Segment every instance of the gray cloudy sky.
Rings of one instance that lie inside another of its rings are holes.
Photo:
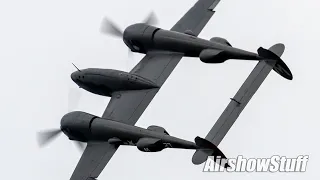
[[[127,58],[127,46],[120,40],[100,34],[99,29],[102,18],[107,16],[115,21],[122,28],[141,20],[153,9],[158,16],[161,28],[170,29],[179,18],[194,4],[197,0],[129,0],[117,1],[97,0],[93,1],[77,0],[57,0],[53,1],[33,0],[24,1],[20,0],[4,1],[0,1],[0,59],[2,63],[1,74],[1,101],[0,105],[1,117],[0,136],[1,148],[0,152],[2,179],[23,179],[44,180],[69,179],[81,155],[72,142],[62,135],[45,148],[39,149],[36,142],[36,132],[43,129],[60,127],[60,119],[67,111],[68,88],[75,87],[70,78],[70,73],[75,71],[72,61],[80,68],[96,67],[125,70],[127,60],[132,68],[143,56],[136,54],[132,60]],[[282,179],[319,178],[318,166],[320,146],[318,138],[320,134],[319,127],[319,56],[320,28],[318,18],[320,14],[318,0],[221,0],[216,13],[199,36],[206,39],[216,36],[225,37],[233,46],[255,52],[259,46],[268,47],[279,42],[285,43],[286,49],[283,58],[293,72],[294,81],[287,81],[272,71],[220,145],[227,156],[234,157],[240,154],[249,157],[268,157],[275,154],[293,157],[302,154],[311,155],[306,173],[202,173],[203,165],[196,166],[190,161],[194,151],[188,150],[165,150],[159,153],[143,153],[132,147],[120,147],[98,179],[117,179],[121,180],[134,179],[209,179]],[[184,58],[177,67],[138,122],[138,126],[158,125],[165,127],[171,135],[191,140],[198,135],[204,137],[220,115],[256,63],[241,61],[229,61],[223,64],[212,65],[204,64],[197,58]],[[83,91],[83,96],[77,109],[101,116],[109,100]]]

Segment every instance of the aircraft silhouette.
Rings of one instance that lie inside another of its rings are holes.
[[[213,9],[221,0],[198,0],[194,6],[168,31],[151,25],[157,21],[152,12],[143,22],[128,26],[123,32],[109,20],[105,18],[103,22],[102,31],[121,38],[131,51],[146,54],[142,60],[129,72],[107,69],[94,68],[80,69],[70,75],[72,79],[79,87],[92,93],[112,98],[101,118],[94,115],[78,111],[71,112],[62,117],[60,124],[60,129],[50,130],[39,134],[40,144],[46,144],[62,132],[71,140],[75,141],[81,148],[83,143],[88,143],[72,175],[70,180],[93,180],[97,178],[120,145],[136,146],[140,150],[146,152],[157,152],[167,148],[179,148],[196,150],[191,161],[195,164],[201,164],[210,156],[227,158],[217,147],[248,102],[272,69],[286,79],[292,80],[293,76],[286,64],[280,58],[284,51],[284,44],[276,44],[268,49],[260,48],[255,53],[232,47],[226,39],[219,37],[212,38],[208,41],[197,37],[214,13]],[[169,135],[164,128],[157,126],[150,126],[146,129],[134,126],[137,121],[180,61],[184,57],[199,57],[203,63],[222,63],[229,59],[254,60],[259,62],[250,75],[221,116],[205,138],[195,137],[195,143],[174,137]],[[223,165],[226,169],[228,164]]]

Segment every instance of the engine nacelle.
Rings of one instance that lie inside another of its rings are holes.
[[[145,152],[157,152],[162,150],[166,147],[165,146],[161,140],[160,139],[150,138],[143,138],[139,139],[136,145],[139,150]]]
[[[214,37],[210,39],[210,41],[225,45],[232,47],[232,46],[226,39],[219,37]]]
[[[68,136],[70,140],[76,140],[85,142],[90,139],[91,135],[91,131],[90,127],[93,120],[98,117],[91,114],[90,114],[83,112],[78,111],[74,111],[67,114],[62,117],[61,122],[61,130]]]
[[[146,53],[151,46],[152,48],[153,41],[153,37],[155,32],[161,28],[159,28],[143,23],[138,23],[127,27],[124,32],[123,35],[123,39],[125,43],[133,52]]]
[[[229,59],[229,57],[228,53],[222,50],[210,49],[206,49],[202,51],[199,56],[201,61],[205,63],[222,63]]]
[[[153,131],[161,133],[168,135],[170,134],[164,129],[165,128],[158,126],[152,125],[150,126],[146,129]]]

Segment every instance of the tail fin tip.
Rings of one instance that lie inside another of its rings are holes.
[[[214,156],[215,158],[219,156],[220,156],[221,159],[227,159],[226,157],[221,151],[218,147],[209,141],[205,139],[198,137],[196,137],[195,140],[196,145],[199,146],[200,149],[196,150],[196,151],[193,156],[192,159],[193,164],[197,165],[201,164],[207,160],[208,158],[208,156]],[[228,164],[224,164],[224,166],[225,168],[230,167]]]
[[[285,48],[285,45],[281,43],[277,43],[279,44],[276,44],[270,47],[269,50],[270,51],[272,52],[279,57],[281,57],[284,52]]]
[[[284,44],[280,43],[274,45],[268,49],[265,49],[261,47],[258,50],[258,54],[263,58],[267,59],[276,60],[277,62],[273,68],[273,70],[286,79],[291,80],[293,79],[293,76],[290,70],[286,64],[285,64],[281,58],[280,58],[283,53],[285,49],[285,48]]]

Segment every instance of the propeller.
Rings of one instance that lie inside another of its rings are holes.
[[[149,13],[147,17],[146,17],[142,23],[144,23],[150,25],[154,25],[158,24],[158,19],[153,11]]]
[[[115,37],[122,38],[123,36],[123,31],[112,21],[106,17],[104,17],[102,22],[101,25],[101,29],[100,29],[103,34],[110,35]],[[146,18],[141,22],[148,25],[154,25],[158,23],[158,20],[154,12],[150,12]]]
[[[115,37],[121,38],[123,37],[123,33],[121,29],[114,23],[111,21],[106,17],[104,17],[102,22],[101,25],[100,31],[105,34],[111,35]]]
[[[80,91],[79,92],[79,88],[69,88],[68,103],[68,112],[70,112],[75,109],[76,109],[80,101],[81,95],[82,95]]]
[[[53,140],[61,133],[61,129],[51,129],[53,130],[48,130],[40,132],[37,133],[37,137],[39,146],[42,147],[44,146]]]
[[[75,141],[75,144],[79,151],[82,152],[83,152],[86,147],[86,143],[84,143],[79,141]]]
[[[118,38],[123,38],[123,30],[107,17],[104,17],[102,21],[100,30],[103,34],[112,36]],[[150,12],[147,16],[147,17],[141,22],[148,25],[154,25],[158,23],[158,20],[154,12]],[[133,54],[131,50],[131,49],[128,48],[128,58],[131,59],[133,58]],[[126,65],[126,69],[129,70],[129,63],[127,60]]]
[[[52,141],[58,137],[61,133],[62,132],[60,128],[55,128],[57,129],[52,129],[41,131],[37,133],[37,139],[39,147],[41,148],[47,145]],[[77,107],[80,100],[81,94],[81,92],[75,88],[71,88],[69,89],[68,100],[68,112],[70,112],[76,108]],[[80,151],[83,151],[86,145],[83,142],[75,141],[76,145]],[[75,67],[80,71],[76,66]]]
[[[39,147],[41,148],[48,144],[52,141],[57,138],[58,135],[62,133],[61,129],[50,129],[52,130],[48,130],[42,131],[37,133],[37,138]],[[86,144],[82,142],[78,141],[74,141],[76,145],[80,152],[83,152],[86,146]]]

